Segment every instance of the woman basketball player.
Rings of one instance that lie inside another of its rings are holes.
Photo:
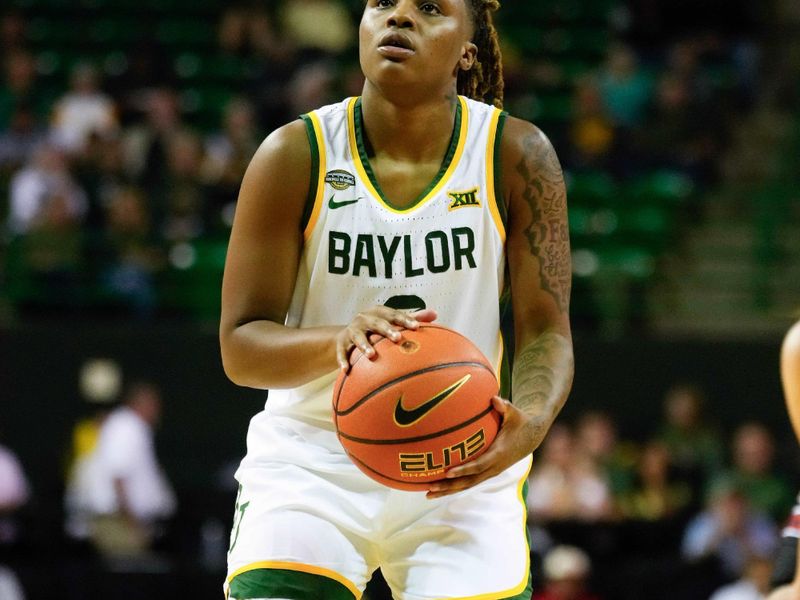
[[[270,390],[268,404],[250,423],[247,454],[236,474],[240,484],[225,587],[230,599],[359,599],[373,571],[380,567],[397,600],[530,598],[523,487],[532,457],[566,399],[572,382],[573,362],[568,310],[571,274],[565,191],[560,165],[547,138],[534,125],[509,117],[494,105],[503,101],[500,56],[492,15],[498,0],[368,0],[360,26],[360,61],[366,79],[362,96],[316,110],[270,134],[254,157],[243,181],[225,269],[220,339],[225,372],[236,384]],[[435,320],[468,336],[498,367],[510,355],[500,336],[501,296],[510,289],[514,321],[513,404],[499,398],[492,400],[503,418],[501,431],[488,451],[474,461],[449,470],[447,479],[431,485],[427,493],[397,492],[367,479],[348,459],[337,440],[331,417],[332,384],[354,346],[374,358],[370,334],[401,341],[402,331]]]
[[[773,579],[778,583],[792,582],[777,589],[769,596],[769,600],[800,600],[800,553],[797,548],[800,543],[800,504],[793,509],[788,525],[784,530],[784,543],[779,554]],[[793,430],[800,443],[800,320],[785,335],[781,351],[780,370],[786,404]]]

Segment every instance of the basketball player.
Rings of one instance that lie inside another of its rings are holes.
[[[773,580],[781,583],[794,579],[790,583],[777,589],[769,596],[769,600],[800,600],[800,552],[797,551],[800,538],[800,504],[793,509],[790,520],[783,533],[784,543],[777,559]],[[785,335],[781,351],[780,370],[786,404],[793,430],[800,442],[800,320]]]
[[[318,109],[270,134],[254,157],[243,181],[225,269],[220,339],[225,372],[238,385],[271,390],[266,408],[250,422],[247,454],[236,474],[240,484],[225,586],[230,599],[359,599],[373,571],[380,567],[397,600],[530,598],[523,487],[532,457],[564,402],[572,383],[573,363],[568,309],[571,275],[565,191],[560,165],[547,138],[535,126],[510,117],[485,101],[502,102],[500,53],[492,18],[498,0],[368,0],[360,25],[360,62],[366,78],[362,96]],[[376,357],[370,336],[379,335],[398,343],[404,331],[435,320],[468,336],[499,369],[510,353],[500,336],[500,297],[510,288],[514,321],[513,404],[496,397],[493,401],[504,422],[491,448],[473,462],[450,469],[446,480],[432,484],[426,494],[393,490],[367,479],[348,459],[336,438],[331,415],[332,385],[353,347]]]

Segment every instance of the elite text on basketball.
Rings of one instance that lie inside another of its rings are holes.
[[[453,464],[459,464],[464,462],[470,457],[481,451],[485,445],[485,433],[483,427],[467,439],[442,450],[440,457],[431,451],[422,453],[399,453],[400,468],[402,477],[412,478],[417,477],[428,477],[442,472]]]

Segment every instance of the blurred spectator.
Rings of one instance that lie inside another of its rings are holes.
[[[239,186],[248,164],[261,142],[258,127],[255,120],[255,110],[251,102],[243,98],[235,98],[225,107],[222,130],[214,133],[207,138],[205,145],[205,156],[202,168],[203,178],[210,187],[213,198],[211,203],[210,223],[212,227],[218,226],[221,219],[228,228],[232,222],[233,209],[237,200]]]
[[[208,187],[199,179],[204,157],[202,140],[195,133],[185,130],[170,138],[167,148],[167,170],[165,184],[162,193],[153,195],[156,223],[159,235],[170,241],[184,241],[196,238],[206,231],[207,212],[209,208]]]
[[[335,63],[328,60],[322,59],[305,65],[297,70],[288,84],[288,109],[292,115],[303,114],[313,109],[319,102],[328,103],[332,102],[335,96],[334,84],[336,80],[335,71]]]
[[[768,559],[757,557],[751,557],[747,562],[742,577],[733,583],[726,585],[715,591],[709,600],[763,600],[770,589],[770,578],[772,570],[772,562]]]
[[[18,264],[19,283],[25,283],[30,287],[20,305],[23,309],[59,313],[66,309],[73,309],[81,305],[83,297],[85,270],[84,253],[85,233],[68,195],[58,189],[43,197],[39,213],[27,232],[12,242],[18,247],[21,260]]]
[[[754,508],[770,516],[777,522],[781,521],[794,502],[794,496],[787,481],[775,472],[774,467],[775,448],[772,433],[761,423],[750,422],[741,425],[735,430],[732,443],[732,467],[722,477],[733,480],[746,496]]]
[[[25,41],[26,22],[23,14],[21,11],[11,8],[4,11],[0,18],[0,56],[5,56],[7,52],[12,52],[20,48],[24,45]]]
[[[120,189],[128,185],[130,178],[125,170],[124,154],[121,136],[117,135],[104,137],[93,135],[88,138],[86,147],[82,155],[73,161],[73,171],[82,188],[87,192],[88,208],[85,222],[87,227],[95,231],[100,230],[104,225],[107,208],[112,199]]]
[[[25,596],[19,581],[14,573],[7,568],[0,566],[0,597],[4,600],[25,600]]]
[[[258,3],[246,4],[237,3],[225,8],[220,19],[218,31],[218,39],[220,48],[224,53],[243,56],[255,56],[272,61],[285,62],[291,59],[294,53],[294,40],[280,31],[274,15]]]
[[[94,135],[105,137],[116,132],[118,126],[115,102],[100,89],[99,74],[94,66],[87,63],[82,63],[75,66],[70,76],[70,90],[56,102],[53,108],[52,129],[55,141],[71,155],[78,155],[84,151],[90,136]]]
[[[637,476],[631,490],[619,496],[619,505],[621,514],[624,518],[640,520],[655,521],[678,516],[689,507],[692,499],[692,491],[687,482],[673,477],[671,470],[671,458],[667,447],[660,441],[650,441],[645,445],[640,454],[636,472]]]
[[[29,110],[37,125],[44,125],[48,116],[53,99],[51,94],[46,91],[37,79],[36,67],[34,57],[27,51],[20,49],[15,49],[5,55],[2,86],[0,84],[0,130],[4,130],[10,125],[13,116],[21,107]]]
[[[281,22],[286,35],[294,41],[300,49],[316,50],[335,55],[341,53],[350,48],[356,38],[355,29],[349,13],[341,1],[335,0],[285,0],[282,5],[281,14]]]
[[[534,594],[532,600],[599,600],[599,597],[589,592],[589,579],[591,572],[591,562],[587,554],[577,547],[563,545],[555,547],[546,554],[543,564],[543,568],[545,580],[545,589],[539,593]]]
[[[576,444],[571,430],[563,425],[557,425],[552,428],[544,442],[541,452],[529,478],[529,492],[527,498],[529,515],[533,521],[544,522],[555,520],[566,520],[595,521],[613,517],[613,502],[608,483],[594,463],[581,457],[575,448]]]
[[[17,540],[18,531],[14,516],[17,511],[25,505],[29,498],[30,494],[29,484],[19,459],[12,450],[0,444],[0,545],[11,545]]]
[[[35,151],[29,164],[14,175],[10,183],[10,206],[8,226],[13,234],[20,234],[28,232],[43,220],[43,216],[52,198],[59,197],[65,216],[80,222],[87,210],[86,193],[76,184],[69,170],[66,158],[61,150],[49,145],[42,145]]]
[[[778,545],[778,531],[768,516],[753,509],[744,493],[734,482],[727,480],[719,480],[709,493],[706,508],[690,521],[685,531],[682,546],[682,555],[688,560],[692,561],[712,558],[717,560],[724,575],[734,579],[741,576],[750,557],[771,559]]]
[[[680,383],[670,388],[665,394],[663,402],[663,413],[664,421],[659,430],[657,438],[665,444],[676,472],[677,478],[686,481],[691,485],[695,501],[699,502],[706,489],[707,483],[721,471],[724,463],[724,445],[722,437],[718,430],[706,421],[705,409],[706,397],[702,389],[694,384]]]
[[[611,492],[615,497],[628,491],[631,486],[636,458],[635,449],[626,444],[621,444],[618,439],[616,423],[608,413],[597,410],[591,410],[584,413],[578,420],[576,427],[576,436],[577,448],[583,459],[592,463],[603,476]]]
[[[163,251],[153,230],[146,197],[142,191],[133,187],[122,187],[110,198],[106,206],[106,221],[102,236],[100,272],[104,291],[115,303],[129,308],[130,312],[141,317],[150,316],[156,308],[157,293],[155,275],[165,262]]]
[[[595,79],[590,77],[584,77],[576,84],[573,99],[573,117],[571,123],[569,136],[571,148],[569,155],[570,163],[577,168],[601,168],[608,165],[616,142],[616,133],[613,123],[605,111],[600,89]]]
[[[600,71],[598,77],[599,85],[605,110],[616,125],[627,129],[638,126],[642,123],[650,99],[652,87],[650,79],[640,68],[638,58],[632,48],[620,43],[611,46],[604,66]]]
[[[704,102],[694,94],[689,80],[669,72],[661,76],[656,87],[655,95],[644,125],[636,130],[633,141],[634,149],[645,162],[644,168],[655,168],[664,167],[679,170],[701,185],[715,181],[717,171],[717,163],[720,152],[721,113],[709,102]]]
[[[252,88],[249,93],[258,114],[258,120],[266,131],[270,131],[298,116],[288,111],[289,95],[287,91],[287,84],[292,77],[297,66],[297,52],[295,40],[286,34],[281,27],[275,10],[268,10],[256,3],[248,4],[239,3],[228,7],[222,13],[218,33],[220,48],[224,55],[236,55],[254,59],[252,77]]]
[[[144,113],[144,119],[126,128],[123,139],[123,149],[127,171],[134,180],[152,193],[162,193],[166,184],[168,169],[167,161],[169,145],[173,137],[184,130],[177,92],[169,88],[158,88],[144,94],[141,108]]]
[[[126,395],[124,405],[114,410],[102,425],[96,449],[78,465],[68,486],[65,502],[67,511],[67,531],[73,538],[90,540],[102,553],[110,555],[136,555],[147,552],[158,533],[159,523],[175,512],[175,496],[158,463],[153,440],[153,430],[160,419],[162,403],[159,389],[150,383],[134,383]]]
[[[36,148],[46,140],[46,129],[38,123],[30,107],[20,103],[11,116],[7,129],[0,128],[0,175],[13,173],[29,161]]]

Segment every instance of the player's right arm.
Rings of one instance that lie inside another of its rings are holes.
[[[223,366],[228,377],[236,384],[261,389],[298,387],[347,364],[347,354],[355,345],[373,356],[375,351],[367,339],[371,331],[397,341],[396,329],[416,327],[418,320],[432,320],[435,315],[426,313],[413,317],[386,307],[367,307],[347,324],[301,329],[284,326],[284,322],[294,290],[303,244],[303,214],[309,192],[312,166],[311,153],[304,122],[297,120],[273,132],[262,144],[251,161],[242,182],[228,249],[222,287],[222,306],[220,326],[220,342]]]
[[[784,339],[781,351],[780,369],[785,401],[793,429],[800,443],[800,321],[789,330]]]
[[[223,366],[228,377],[236,384],[260,389],[297,386],[312,380],[336,368],[334,341],[340,327],[293,329],[283,325],[294,288],[303,240],[301,227],[303,212],[310,185],[311,153],[303,121],[297,120],[277,130],[267,137],[254,156],[242,181],[229,244],[223,279],[220,342]]]

